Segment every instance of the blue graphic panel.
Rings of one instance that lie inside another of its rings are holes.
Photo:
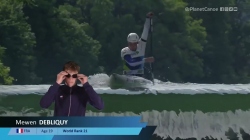
[[[92,140],[128,140],[149,140],[156,128],[156,126],[146,126],[146,123],[140,123],[141,117],[0,117],[0,132],[1,140],[63,140],[81,140],[85,139]],[[21,120],[27,122],[33,122],[32,125],[24,125],[18,122]],[[65,122],[63,124],[58,122]]]

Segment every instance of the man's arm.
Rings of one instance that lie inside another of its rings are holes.
[[[144,25],[143,31],[140,39],[138,45],[138,47],[143,48],[147,47],[146,46],[146,44],[148,37],[150,26],[150,18],[147,17],[145,22]]]
[[[144,25],[143,31],[140,39],[141,41],[146,42],[147,40],[150,27],[150,19],[151,18],[147,17],[145,22]]]
[[[40,102],[40,106],[43,108],[48,108],[55,100],[56,95],[58,92],[58,90],[60,86],[58,83],[54,83],[49,89],[47,93],[41,98]]]
[[[89,99],[89,103],[94,107],[99,110],[102,110],[104,107],[104,103],[100,96],[96,93],[91,85],[87,82],[84,84],[83,85],[83,89],[84,87],[85,91],[88,95]]]

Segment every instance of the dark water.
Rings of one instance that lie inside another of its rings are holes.
[[[143,111],[153,110],[162,111],[164,110],[177,112],[182,111],[194,111],[199,110],[203,112],[219,112],[234,111],[239,109],[246,110],[250,109],[250,94],[227,94],[223,95],[217,94],[198,94],[194,95],[182,94],[160,94],[156,95],[150,94],[128,95],[109,94],[99,94],[103,99],[105,103],[105,107],[103,112],[123,112],[130,111],[135,113],[139,113]],[[20,94],[17,95],[0,96],[0,107],[13,111],[19,111],[27,109],[32,109],[33,113],[41,110],[39,103],[42,95],[32,94]],[[90,107],[89,106],[88,110],[97,111]],[[50,108],[51,109],[53,108],[53,104]]]

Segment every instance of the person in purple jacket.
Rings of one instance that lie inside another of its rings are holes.
[[[88,77],[82,74],[79,74],[80,68],[78,64],[72,61],[70,61],[64,64],[63,71],[62,71],[57,75],[57,79],[55,83],[49,88],[47,93],[41,98],[40,102],[40,106],[43,108],[47,108],[54,102],[55,102],[54,111],[54,116],[85,116],[85,114],[87,103],[89,103],[94,107],[99,110],[102,110],[104,107],[104,103],[100,96],[95,92],[93,88],[88,82]],[[77,85],[77,79],[80,81],[83,86],[82,87]],[[65,84],[64,85],[60,85],[64,80]]]

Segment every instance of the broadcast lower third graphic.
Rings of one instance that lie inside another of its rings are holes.
[[[11,128],[9,134],[10,135],[37,135],[37,132],[36,128]],[[1,132],[1,128],[0,130]]]
[[[230,11],[238,11],[238,7],[220,7],[220,11],[227,11],[225,12]]]
[[[36,140],[34,139],[51,140],[52,138],[55,140],[62,140],[60,136],[65,136],[66,140],[74,140],[74,138],[89,139],[89,138],[94,139],[101,137],[105,139],[113,140],[122,139],[127,136],[132,139],[136,139],[141,138],[144,140],[149,140],[150,136],[155,132],[156,126],[147,126],[147,122],[141,122],[141,116],[124,116],[116,117],[106,116],[104,117],[43,117],[1,117],[0,122],[1,126],[0,131],[0,140],[13,140],[20,136],[21,136],[20,140]]]
[[[141,131],[142,128],[135,127],[133,128],[131,127],[123,128],[115,127],[117,128],[107,127],[93,128],[95,127],[83,128],[78,127],[76,128],[62,128],[58,127],[60,128],[14,128],[10,129],[8,136],[9,135],[139,135]]]

